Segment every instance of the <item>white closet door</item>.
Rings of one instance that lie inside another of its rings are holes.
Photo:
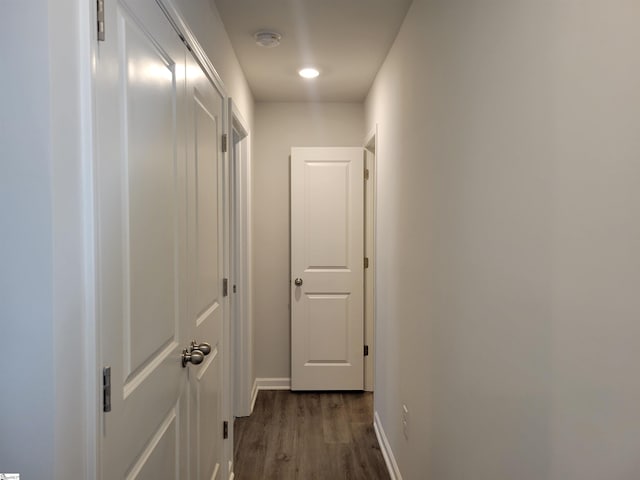
[[[364,153],[362,148],[291,148],[291,280],[292,390],[363,390],[363,275]]]
[[[221,137],[223,133],[224,98],[222,93],[214,86],[193,58],[189,57],[187,63],[187,123],[188,127],[187,149],[188,179],[189,291],[189,312],[188,317],[190,336],[199,343],[206,342],[212,348],[202,364],[190,368],[190,412],[191,478],[195,480],[211,480],[217,478],[228,478],[228,473],[223,467],[224,450],[223,439],[223,386],[225,349],[224,340],[224,322],[228,312],[228,297],[223,297],[224,253],[224,214],[226,189],[225,184],[224,158],[221,148]]]
[[[181,363],[181,351],[188,343],[185,286],[186,270],[185,184],[184,91],[186,49],[156,3],[151,0],[105,2],[108,28],[105,42],[100,42],[96,64],[96,97],[98,157],[96,171],[99,277],[100,358],[111,370],[111,411],[103,414],[100,458],[102,479],[188,479],[186,372]]]

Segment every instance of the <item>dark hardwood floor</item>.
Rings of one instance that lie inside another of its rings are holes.
[[[252,416],[235,419],[235,450],[234,468],[236,480],[261,480],[265,479],[284,480],[294,479],[309,480],[340,480],[344,479],[385,480],[390,478],[373,429],[372,394],[357,392],[321,392],[260,391]]]

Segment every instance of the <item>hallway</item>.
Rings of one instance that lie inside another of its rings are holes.
[[[249,417],[235,419],[235,479],[240,480],[272,479],[285,480],[293,479],[318,480],[360,479],[373,480],[389,478],[382,454],[378,445],[373,426],[373,394],[360,392],[300,393],[285,391],[261,391],[258,396],[253,414]]]
[[[41,480],[219,480],[389,478],[396,480],[640,480],[640,188],[640,0],[472,0],[97,0],[8,0],[0,18],[0,54],[6,71],[0,133],[0,222],[2,226],[0,302],[0,385],[13,395],[0,396],[1,471]],[[342,189],[296,201],[291,192],[313,182],[292,181],[292,148],[363,148],[374,157],[365,191],[374,193],[364,256],[327,234],[359,237],[342,205],[313,223],[314,234],[294,235],[291,212],[317,205],[332,207],[349,192],[346,162],[342,177],[317,163],[323,176],[343,179]],[[366,354],[375,401],[368,394],[298,393],[292,358],[299,347],[320,347],[306,358],[322,367]],[[305,277],[313,273],[356,271],[368,271],[365,311],[373,326],[349,329],[347,310],[361,300]],[[296,341],[292,326],[296,303],[329,299],[333,306],[307,310],[313,343]],[[302,268],[291,257],[298,236],[340,253],[329,263],[319,247]],[[327,332],[349,332],[353,345]]]

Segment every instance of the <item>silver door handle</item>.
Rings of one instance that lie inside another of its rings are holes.
[[[297,278],[294,280],[294,284],[299,287],[303,285],[303,280],[301,278]]]
[[[199,344],[196,340],[192,340],[190,348],[190,352],[197,350],[201,352],[206,356],[211,352],[211,346],[209,343],[205,342]]]
[[[194,350],[190,352],[188,349],[184,349],[182,353],[182,366],[186,369],[187,363],[191,363],[197,365],[203,362],[204,358],[204,354],[199,350]]]

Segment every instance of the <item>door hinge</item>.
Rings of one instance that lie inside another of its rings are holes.
[[[180,33],[177,33],[179,38],[190,52],[192,51],[192,49],[185,37]]]
[[[103,412],[111,412],[111,366],[107,366],[103,368]]]
[[[364,257],[364,267],[365,269],[369,268],[369,259],[368,257]]]
[[[228,431],[228,421],[223,421],[223,439],[228,439],[229,432]]]
[[[368,345],[364,345],[364,356],[368,356],[369,354],[369,347]]]
[[[228,295],[228,280],[227,278],[223,278],[223,297],[229,296]]]
[[[368,180],[370,177],[370,173],[369,169],[365,169],[364,172],[364,176],[365,180]]]
[[[235,293],[237,292],[237,289],[235,283],[232,288],[232,292]]]
[[[97,0],[97,41],[105,41],[105,17],[104,4],[104,0]]]
[[[225,153],[228,151],[228,135],[223,133],[221,141],[222,152]]]

